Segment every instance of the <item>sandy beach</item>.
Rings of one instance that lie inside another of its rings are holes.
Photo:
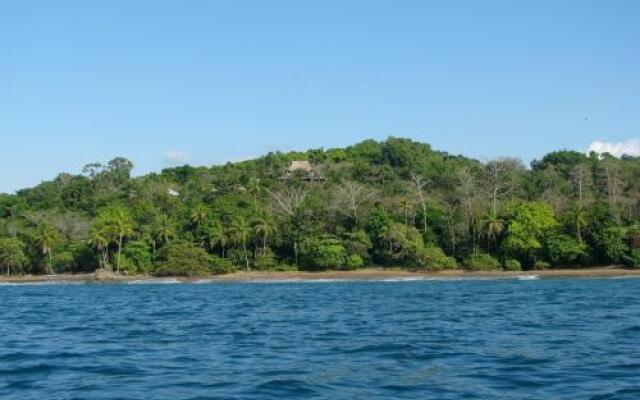
[[[451,270],[432,272],[413,271],[397,269],[368,268],[354,271],[290,272],[274,272],[262,271],[240,272],[231,274],[190,277],[156,277],[148,275],[138,275],[134,276],[120,275],[99,276],[92,274],[27,275],[23,276],[0,276],[0,282],[7,283],[65,282],[90,283],[126,283],[134,281],[160,281],[175,280],[187,282],[194,281],[231,282],[295,280],[383,280],[387,279],[470,278],[510,278],[532,276],[540,278],[621,277],[640,277],[640,270],[626,269],[615,267],[599,267],[597,268],[533,270],[534,271],[483,271]]]

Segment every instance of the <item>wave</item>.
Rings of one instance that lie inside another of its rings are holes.
[[[147,280],[141,279],[143,280],[135,280],[127,282],[127,284],[133,285],[154,284],[177,284],[182,283],[180,280],[176,279],[155,279]]]
[[[55,280],[57,281],[51,280],[53,281],[38,281],[16,282],[0,282],[0,286],[38,286],[59,285],[82,285],[87,282],[81,281],[73,281]]]
[[[638,275],[627,275],[623,276],[619,276],[607,277],[603,277],[606,279],[612,279],[616,280],[621,279],[636,279],[640,278],[640,276]]]
[[[537,280],[541,277],[538,275],[521,275],[516,277],[518,278],[516,279],[521,280]]]
[[[323,278],[319,279],[309,278],[294,278],[276,279],[272,279],[267,278],[263,279],[255,279],[244,281],[237,281],[240,283],[324,283],[341,282],[358,281],[358,279],[337,279]]]

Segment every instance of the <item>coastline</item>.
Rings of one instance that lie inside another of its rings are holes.
[[[172,281],[185,282],[242,282],[265,281],[302,281],[342,280],[346,281],[365,280],[417,279],[496,278],[513,278],[534,276],[538,278],[601,278],[624,277],[640,277],[640,269],[626,269],[613,267],[606,267],[571,269],[554,269],[523,271],[484,271],[450,270],[431,272],[412,271],[400,269],[367,268],[353,271],[332,271],[310,272],[299,271],[287,272],[276,272],[262,271],[240,272],[223,275],[209,275],[194,277],[158,277],[147,275],[117,275],[101,276],[97,274],[27,275],[21,276],[0,276],[0,283],[24,284],[33,283],[105,283],[160,282]]]

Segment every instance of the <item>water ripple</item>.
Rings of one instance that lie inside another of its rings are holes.
[[[388,280],[359,282],[329,281],[321,285],[290,281],[250,283],[199,282],[195,285],[7,285],[0,288],[0,399],[145,399],[154,398],[189,399],[452,399],[640,399],[640,286],[636,279],[589,279],[537,280],[532,275],[511,279]]]

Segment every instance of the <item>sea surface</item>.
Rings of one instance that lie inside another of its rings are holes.
[[[0,285],[0,399],[472,399],[640,399],[640,279],[532,279],[424,280],[216,283],[182,284],[169,280],[156,284],[96,284]]]

